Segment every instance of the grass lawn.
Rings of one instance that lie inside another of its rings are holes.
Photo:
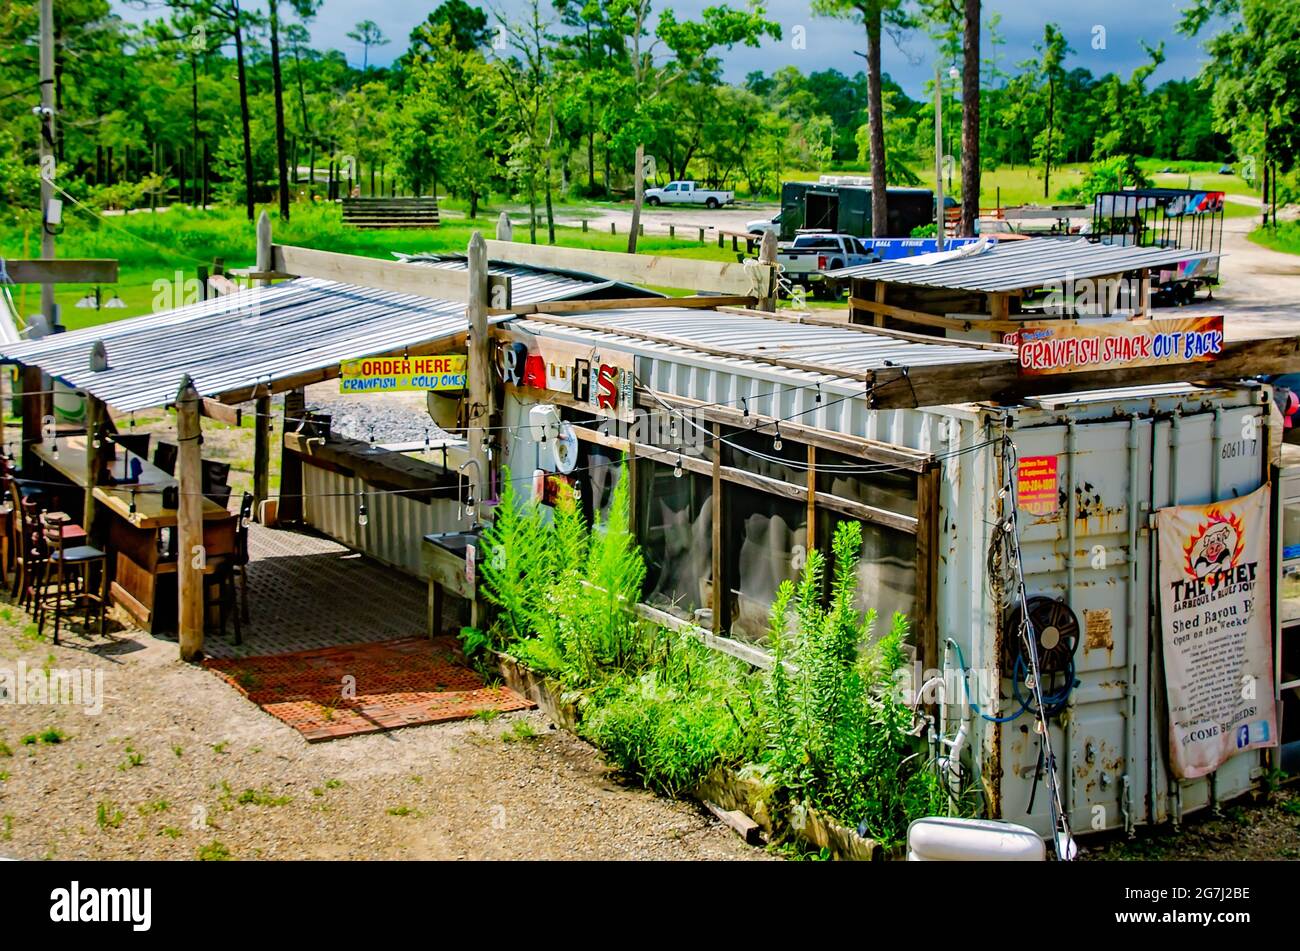
[[[254,228],[239,209],[199,210],[175,207],[165,212],[125,215],[87,221],[81,213],[71,219],[58,244],[59,257],[116,258],[120,261],[119,283],[100,289],[104,302],[116,294],[127,306],[100,310],[75,308],[75,302],[94,290],[86,285],[60,285],[55,293],[66,327],[75,329],[156,310],[155,300],[181,303],[197,294],[197,267],[221,258],[228,269],[251,265],[255,254]],[[478,220],[449,216],[438,229],[416,230],[364,231],[344,225],[336,206],[295,206],[290,222],[282,223],[271,208],[276,242],[386,259],[395,251],[464,253],[474,229],[492,236],[499,208],[483,209]],[[699,244],[693,229],[685,229],[677,239],[647,233],[638,243],[639,251],[707,260],[736,261],[729,244],[721,250],[712,240]],[[558,245],[626,252],[627,234],[610,235],[607,231],[582,231],[580,227],[557,227]],[[0,229],[0,255],[17,258],[35,253],[21,231]],[[25,285],[14,295],[21,312],[28,315],[39,307],[39,288]],[[577,217],[601,203],[557,206],[557,217]],[[516,240],[527,239],[527,229],[516,228]],[[543,228],[538,239],[546,240]]]
[[[1249,239],[1259,245],[1277,251],[1294,254],[1300,254],[1300,221],[1293,220],[1279,223],[1276,228],[1260,226],[1250,233]]]

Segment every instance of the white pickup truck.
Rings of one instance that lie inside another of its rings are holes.
[[[734,202],[734,193],[730,191],[699,189],[694,181],[674,181],[661,188],[646,189],[644,195],[647,205],[656,206],[663,204],[701,204],[709,208],[714,208]]]
[[[781,268],[782,280],[794,284],[800,284],[811,291],[816,298],[829,299],[838,296],[840,289],[839,283],[826,276],[825,272],[874,262],[880,258],[857,238],[851,235],[822,232],[797,233],[794,241],[778,252],[777,261]]]

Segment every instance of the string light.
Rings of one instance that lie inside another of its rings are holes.
[[[773,444],[773,449],[776,451],[781,451],[783,444],[779,430],[779,421],[774,423],[775,433]]]
[[[102,445],[102,441],[100,433],[100,429],[96,427],[93,432],[93,438],[92,445],[96,450],[100,449]]]
[[[358,507],[358,514],[357,521],[359,526],[363,528],[368,525],[369,519],[365,499],[365,495],[363,491],[357,491]]]
[[[673,474],[675,478],[681,478],[683,474],[682,457],[680,451],[679,452]]]

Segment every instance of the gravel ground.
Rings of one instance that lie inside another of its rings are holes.
[[[331,414],[331,430],[347,437],[385,444],[422,441],[427,434],[432,439],[440,438],[440,430],[432,422],[427,412],[425,394],[408,392],[380,394],[340,394],[338,381],[326,381],[306,388],[306,404],[312,411]]]
[[[36,639],[19,611],[0,607],[0,668],[15,670],[20,658],[32,667],[85,668],[104,672],[104,711],[95,717],[74,706],[5,705],[0,737],[0,856],[27,859],[184,859],[224,854],[237,859],[764,859],[766,853],[749,847],[694,804],[668,801],[615,782],[593,749],[534,713],[419,727],[310,745],[207,672],[177,660],[175,644],[124,631],[111,649],[94,652],[75,636],[59,648]],[[62,740],[24,742],[24,736],[59,730]]]

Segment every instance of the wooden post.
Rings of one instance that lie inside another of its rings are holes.
[[[295,523],[304,520],[304,502],[302,496],[304,484],[301,457],[286,446],[282,446],[281,481],[277,520],[282,523]],[[301,387],[285,393],[282,429],[284,433],[296,431],[305,412],[305,391]]]
[[[714,457],[712,467],[711,517],[712,542],[711,547],[712,632],[718,636],[725,631],[724,623],[728,600],[726,583],[724,577],[726,569],[723,553],[724,523],[723,496],[723,485],[721,475],[722,440],[720,423],[713,423],[712,430],[714,445]]]
[[[254,513],[259,519],[263,502],[269,497],[271,414],[271,399],[268,392],[257,397],[255,404],[253,478]]]
[[[943,160],[942,105],[942,86],[939,68],[936,64],[935,75],[935,96],[934,107],[935,129],[935,210],[937,251],[943,251],[945,247],[945,214],[942,172]]]
[[[267,211],[263,210],[258,220],[256,228],[256,266],[258,271],[262,273],[268,273],[273,270],[272,249],[273,240],[271,223]],[[267,286],[270,282],[265,279],[258,282],[259,286]]]
[[[499,216],[496,227],[496,239],[502,241],[513,241],[513,227],[508,215],[505,211],[502,211]]]
[[[85,480],[82,520],[82,527],[89,537],[92,533],[96,504],[94,497],[94,490],[99,480],[100,461],[104,453],[102,448],[107,434],[103,432],[107,416],[103,402],[88,393],[86,397],[86,427]],[[98,448],[96,442],[101,443]]]
[[[670,223],[669,226],[669,235],[670,239],[675,239],[675,225]]]
[[[806,552],[810,554],[815,549],[816,539],[816,493],[817,489],[816,470],[816,447],[810,443],[807,447],[807,490],[808,494],[807,503]]]
[[[490,337],[488,331],[487,312],[489,304],[489,275],[486,244],[480,232],[474,231],[469,242],[467,263],[469,278],[467,317],[469,326],[468,343],[468,383],[469,407],[467,421],[470,458],[478,463],[473,491],[475,504],[480,504],[485,497],[490,480],[487,455],[488,437],[485,427],[490,425],[492,414],[492,388],[490,358]]]
[[[20,454],[23,469],[30,474],[36,471],[39,461],[30,448],[43,440],[43,419],[46,414],[45,410],[50,401],[48,394],[43,393],[43,374],[38,366],[24,366],[22,372],[22,445]]]
[[[201,435],[200,398],[188,374],[183,377],[176,400],[178,455],[176,475],[178,482],[178,627],[181,659],[188,661],[199,659],[202,652],[204,632],[204,600],[203,503],[201,473]]]
[[[698,230],[698,239],[700,244],[705,244],[705,228],[701,226]]]
[[[758,301],[756,309],[768,312],[775,312],[777,308],[777,295],[779,291],[775,277],[775,266],[777,262],[777,244],[776,235],[770,231],[766,231],[761,240],[759,255],[759,263],[770,276],[770,283],[767,294]]]
[[[589,224],[588,219],[582,219],[582,232],[587,233]]]
[[[611,235],[616,235],[616,223],[611,221],[610,226],[610,231]]]

